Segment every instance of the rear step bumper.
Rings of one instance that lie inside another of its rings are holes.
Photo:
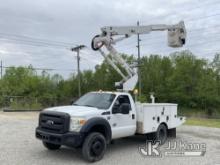
[[[82,143],[84,139],[84,134],[79,132],[68,132],[63,134],[59,134],[47,132],[43,131],[38,128],[36,128],[36,132],[35,134],[36,138],[37,138],[45,142],[51,143],[53,144],[64,145],[72,147],[77,147],[81,146]]]

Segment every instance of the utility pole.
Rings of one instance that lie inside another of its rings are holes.
[[[141,42],[139,32],[137,35],[137,41],[138,55],[138,86],[139,90],[138,88],[139,94],[140,97],[141,95],[141,73],[140,66],[141,68],[140,57],[140,40]],[[137,23],[137,26],[139,26],[139,20]]]
[[[81,45],[71,48],[71,51],[73,51],[77,53],[77,70],[78,84],[78,95],[80,98],[81,94],[81,82],[80,67],[80,50],[86,47],[85,45]]]
[[[2,61],[1,59],[0,66],[0,68],[1,80],[3,76],[3,66]]]

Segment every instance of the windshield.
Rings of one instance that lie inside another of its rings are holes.
[[[108,109],[112,103],[115,97],[115,95],[114,94],[102,93],[88,93],[86,94],[80,98],[75,102],[74,101],[73,105],[84,106],[95,107],[99,109]]]

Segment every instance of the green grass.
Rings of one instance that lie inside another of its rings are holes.
[[[12,102],[9,108],[13,110],[37,110],[42,109],[42,105],[39,103],[28,103],[30,104],[26,103],[22,103]]]
[[[212,119],[196,118],[187,118],[185,125],[189,125],[200,126],[213,127],[220,128],[220,119]]]
[[[220,109],[218,108],[213,108],[211,112],[207,112],[209,111],[204,109],[186,108],[180,107],[178,110],[178,115],[183,116],[189,117],[192,118],[220,118]]]

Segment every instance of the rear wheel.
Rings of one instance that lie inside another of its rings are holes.
[[[85,159],[90,162],[93,162],[98,161],[102,159],[105,153],[106,147],[106,140],[104,136],[100,133],[96,132],[92,132],[94,133],[91,133],[86,137],[82,147],[82,152],[84,159]]]
[[[160,124],[158,128],[156,133],[155,134],[155,140],[160,141],[161,144],[164,144],[166,142],[167,138],[167,128],[164,124]]]
[[[43,144],[47,149],[52,150],[56,150],[60,148],[61,146],[62,145],[58,145],[46,142],[43,142]]]

